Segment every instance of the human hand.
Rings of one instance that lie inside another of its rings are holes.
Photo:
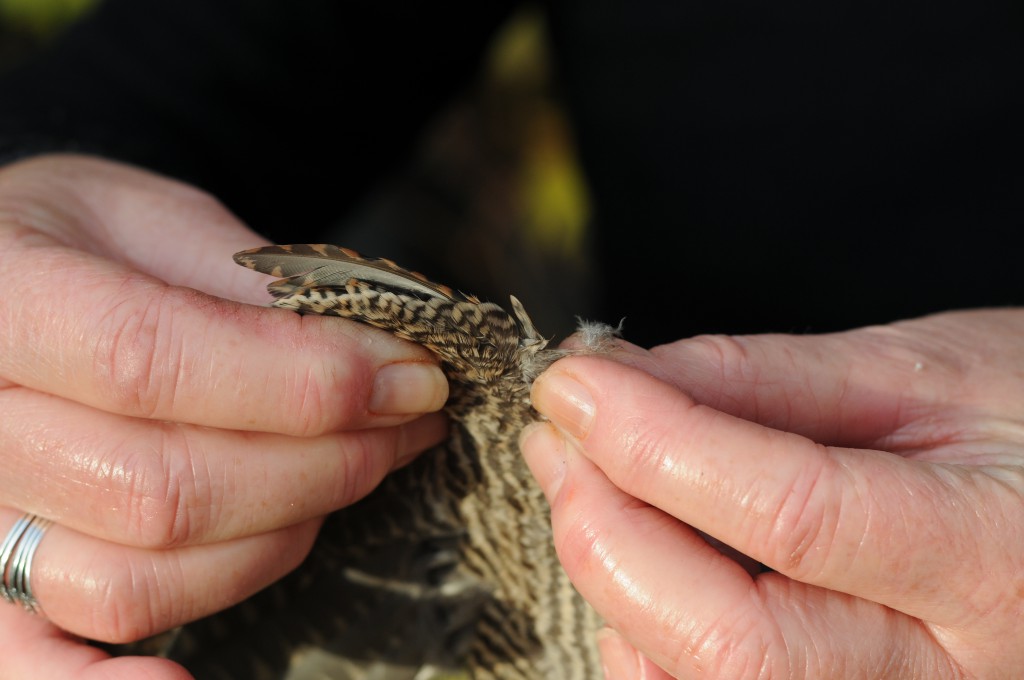
[[[1024,311],[1007,310],[952,313],[838,334],[815,336],[700,337],[645,351],[625,345],[609,357],[581,356],[558,361],[533,386],[534,405],[555,424],[534,425],[523,437],[524,455],[550,500],[557,548],[571,579],[612,628],[600,640],[608,678],[1000,678],[1019,677],[1024,656]],[[756,574],[704,541],[699,530],[772,569]]]
[[[0,271],[5,285],[0,308],[0,541],[22,513],[34,513],[55,521],[36,552],[31,584],[46,617],[34,617],[0,601],[0,678],[182,678],[187,673],[164,659],[110,658],[75,636],[113,642],[135,640],[227,607],[284,575],[307,555],[322,516],[363,496],[390,470],[446,435],[443,416],[416,417],[443,406],[448,384],[427,351],[362,325],[230,302],[222,297],[263,304],[265,281],[232,263],[232,253],[264,242],[204,193],[134,168],[79,156],[50,156],[17,163],[0,170]]]

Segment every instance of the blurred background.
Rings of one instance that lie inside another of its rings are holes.
[[[9,67],[58,34],[61,29],[69,24],[96,2],[96,0],[0,0],[0,70]]]
[[[586,293],[593,273],[588,255],[587,229],[590,213],[585,182],[575,157],[569,125],[557,99],[547,53],[543,16],[539,10],[527,8],[511,18],[495,37],[476,85],[457,99],[433,121],[412,162],[339,223],[324,239],[359,250],[367,255],[388,257],[471,294],[506,305],[510,293],[521,299],[542,333],[562,338],[573,330],[576,314],[588,315],[594,306]],[[76,19],[103,0],[0,0],[0,72],[13,67],[60,36]]]

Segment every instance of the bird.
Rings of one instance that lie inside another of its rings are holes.
[[[177,629],[164,644],[163,655],[180,662],[198,678],[389,680],[472,679],[479,680],[589,680],[603,677],[595,639],[602,620],[576,591],[558,561],[552,535],[549,506],[517,449],[521,429],[540,418],[528,400],[531,383],[546,367],[570,351],[550,348],[517,298],[510,297],[512,311],[433,282],[386,259],[361,257],[356,251],[327,244],[268,245],[235,254],[237,264],[279,278],[267,285],[275,306],[304,314],[336,316],[377,327],[425,347],[437,356],[451,387],[445,410],[451,421],[449,440],[388,476],[370,496],[329,516],[308,558],[289,576],[233,608]],[[585,325],[588,351],[600,351],[617,330],[602,324]]]

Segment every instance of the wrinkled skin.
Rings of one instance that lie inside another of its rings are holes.
[[[576,357],[558,362],[534,386],[535,405],[558,426],[536,426],[524,440],[524,452],[552,502],[558,549],[573,580],[611,625],[600,641],[611,678],[1012,677],[1023,664],[1021,449],[1024,433],[1024,313],[1006,310],[946,315],[826,337],[697,338],[646,351],[626,345],[608,358]],[[366,494],[385,473],[446,434],[442,418],[416,416],[441,408],[447,387],[425,351],[363,326],[230,302],[264,302],[263,282],[231,263],[231,253],[263,242],[209,197],[193,189],[126,166],[82,157],[54,155],[0,169],[0,414],[0,533],[26,511],[56,520],[39,549],[32,578],[45,618],[0,605],[0,678],[186,678],[185,670],[159,658],[109,658],[76,637],[129,641],[231,605],[295,567],[308,550],[321,516]],[[732,547],[728,554],[707,544],[704,534]],[[761,572],[735,550],[772,569]]]
[[[608,678],[1019,678],[1024,654],[1024,311],[997,310],[944,314],[896,324],[822,336],[699,337],[645,351],[625,344],[609,357],[573,357],[558,362],[534,384],[534,405],[555,424],[534,425],[523,438],[524,454],[550,500],[559,556],[577,587],[608,621],[601,643]],[[700,531],[771,569],[758,569],[709,545]]]
[[[416,417],[440,409],[447,395],[447,382],[427,351],[360,324],[310,317],[230,301],[265,304],[264,281],[232,263],[231,253],[265,243],[205,193],[134,168],[80,156],[49,156],[13,164],[0,170],[0,273],[4,281],[0,314],[0,537],[23,511],[55,520],[36,553],[32,582],[45,618],[0,603],[0,678],[117,678],[180,679],[189,674],[169,661],[152,658],[109,658],[98,649],[82,644],[78,636],[113,642],[135,640],[232,605],[288,572],[308,553],[322,516],[365,495],[392,469],[447,435],[443,416]]]

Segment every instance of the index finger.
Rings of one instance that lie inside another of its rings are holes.
[[[973,569],[996,569],[1000,566],[978,562],[986,553],[977,543],[999,534],[986,518],[957,508],[979,507],[984,495],[994,499],[1010,494],[994,480],[958,474],[948,468],[877,451],[823,447],[801,436],[775,430],[696,404],[680,391],[640,371],[596,357],[573,357],[558,362],[534,384],[534,405],[579,443],[580,449],[619,488],[794,579],[881,603],[919,618],[941,623],[961,608],[964,602],[982,597],[968,584],[951,583],[950,575]]]
[[[343,429],[395,424],[442,407],[448,392],[446,380],[428,351],[359,324],[243,305],[165,283],[108,260],[52,243],[32,248],[8,249],[2,259],[7,289],[0,302],[0,375],[14,382],[119,414],[234,429],[268,431],[305,436]]]

